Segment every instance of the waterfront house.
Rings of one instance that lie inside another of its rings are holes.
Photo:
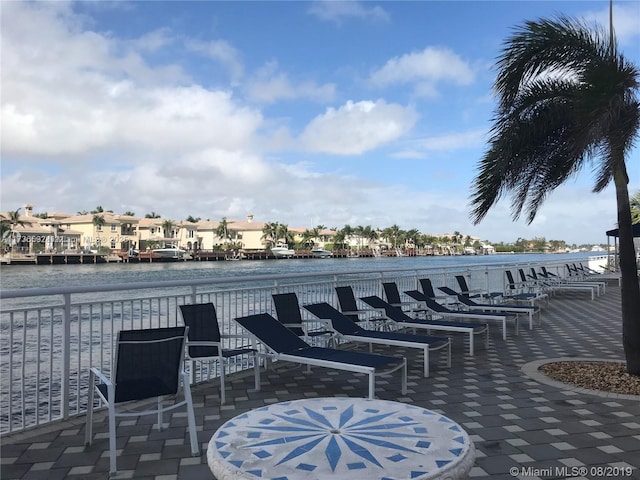
[[[112,212],[100,212],[94,213],[72,215],[58,221],[66,228],[81,232],[80,248],[88,250],[99,250],[100,248],[112,250],[127,250],[132,247],[136,248],[139,244],[139,237],[138,226],[140,219],[133,216],[116,214]]]
[[[6,247],[11,247],[12,253],[33,254],[37,253],[64,252],[76,250],[80,244],[82,232],[72,229],[70,225],[65,224],[64,219],[70,215],[58,213],[41,218],[33,215],[33,206],[26,204],[24,215],[20,215],[16,224],[11,225],[11,235]],[[11,223],[11,214],[7,212],[1,212],[0,217],[5,222]]]
[[[183,227],[181,224],[169,219],[159,217],[157,218],[141,218],[138,225],[139,237],[139,246],[140,250],[148,250],[156,248],[182,248],[180,234]]]

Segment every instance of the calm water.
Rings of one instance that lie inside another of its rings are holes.
[[[398,257],[322,259],[284,259],[276,260],[197,262],[193,261],[169,263],[164,263],[60,265],[3,265],[0,269],[0,286],[2,290],[42,287],[57,287],[159,281],[202,279],[213,277],[249,276],[273,274],[333,272],[346,272],[391,269],[424,269],[438,267],[455,267],[461,265],[500,264],[508,264],[534,262],[577,262],[584,261],[594,253],[574,253],[570,254],[526,254],[479,256]]]

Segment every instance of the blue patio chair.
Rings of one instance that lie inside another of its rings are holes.
[[[278,321],[298,335],[302,337],[307,341],[318,338],[323,339],[326,346],[333,346],[334,342],[334,332],[323,328],[318,328],[318,320],[303,320],[298,299],[296,293],[283,293],[281,294],[272,294],[274,304]]]
[[[472,357],[474,354],[474,335],[485,334],[485,346],[488,347],[489,341],[489,325],[486,323],[469,321],[465,322],[460,322],[415,318],[407,314],[407,313],[376,296],[370,296],[366,297],[361,297],[361,300],[374,308],[383,308],[387,317],[397,328],[408,328],[413,330],[420,329],[454,333],[458,332],[468,334],[469,342],[469,352]]]
[[[244,346],[237,348],[224,348],[222,339],[231,338],[240,338],[240,335],[221,335],[215,308],[211,302],[202,304],[195,304],[181,305],[180,310],[184,324],[189,327],[186,352],[187,359],[193,362],[217,362],[220,370],[219,376],[220,382],[220,398],[221,404],[226,404],[226,392],[225,381],[229,360],[239,356],[248,356],[253,363],[255,391],[260,391],[260,368],[256,349],[248,346]],[[193,364],[191,371],[194,372]]]
[[[465,279],[464,275],[459,275],[455,276],[462,294],[470,298],[487,298],[493,301],[494,299],[503,295],[503,292],[490,292],[486,290],[480,289],[470,290]]]
[[[235,318],[240,325],[262,343],[266,350],[265,354],[273,359],[301,364],[354,372],[364,373],[368,375],[369,383],[368,397],[373,399],[375,394],[375,377],[382,375],[388,375],[401,370],[401,390],[404,395],[407,391],[407,363],[404,357],[389,356],[331,348],[315,347],[310,345],[282,324],[272,316],[266,313]]]
[[[388,303],[394,306],[406,309],[412,313],[417,314],[425,314],[426,311],[423,309],[417,308],[418,303],[414,301],[406,302],[402,301],[399,289],[395,282],[383,282],[382,284],[386,299]]]
[[[446,286],[438,287],[442,292],[455,298],[467,309],[475,311],[494,312],[501,312],[517,314],[527,314],[529,322],[529,329],[533,329],[533,316],[537,313],[539,317],[539,321],[541,321],[540,308],[535,306],[529,306],[500,303],[492,303],[488,304],[478,303],[466,296],[461,294]]]
[[[506,340],[507,336],[507,320],[514,320],[515,326],[515,332],[518,336],[518,320],[517,315],[502,313],[465,311],[457,310],[452,310],[441,304],[417,290],[412,290],[404,292],[408,295],[418,301],[423,302],[432,315],[436,315],[445,319],[462,319],[485,320],[496,320],[501,322],[502,326],[503,339]]]
[[[355,322],[364,322],[364,325],[369,326],[373,326],[378,329],[382,330],[386,328],[385,323],[385,318],[381,316],[381,311],[374,309],[363,309],[358,306],[355,295],[351,286],[341,286],[335,288],[336,295],[338,300],[338,304],[342,313]]]
[[[85,430],[85,445],[91,445],[93,436],[92,428],[93,422],[94,394],[98,393],[99,397],[108,407],[110,475],[117,473],[116,426],[116,417],[127,417],[147,415],[157,415],[158,429],[163,430],[163,413],[185,406],[187,411],[187,418],[191,447],[191,453],[194,457],[200,455],[196,432],[195,417],[188,375],[183,369],[184,350],[188,327],[172,327],[140,330],[123,330],[118,332],[112,370],[109,377],[95,367],[90,369],[89,390]],[[141,406],[136,402],[152,398],[157,398],[156,409],[134,409]],[[177,396],[181,389],[185,399],[163,407],[163,399],[167,396]]]
[[[377,344],[410,348],[420,348],[423,352],[423,377],[429,377],[429,351],[434,350],[446,349],[447,355],[447,366],[451,366],[451,343],[449,338],[393,332],[388,332],[368,330],[361,327],[345,315],[327,303],[322,303],[307,305],[303,307],[319,318],[328,320],[331,326],[341,338],[350,342],[362,342],[370,345]]]

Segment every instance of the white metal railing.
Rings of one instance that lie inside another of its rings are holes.
[[[458,290],[455,275],[465,275],[470,288],[482,288],[492,291],[505,289],[505,269],[524,268],[532,265],[506,265],[502,263],[423,269],[402,269],[304,274],[271,275],[157,282],[0,291],[2,306],[0,313],[0,386],[0,434],[19,431],[83,413],[86,409],[88,370],[93,365],[105,371],[109,370],[116,335],[119,330],[174,326],[180,324],[179,304],[213,302],[224,334],[241,334],[233,318],[254,313],[273,312],[271,293],[296,292],[302,305],[324,301],[334,304],[334,286],[352,285],[357,296],[376,294],[382,296],[381,281],[397,281],[401,291],[417,287],[417,278],[430,277],[436,286],[447,285]],[[194,382],[203,381],[218,374],[203,367],[191,373]],[[564,265],[545,262],[546,267],[563,274]],[[242,360],[236,365],[237,369],[249,368],[248,360]],[[242,338],[230,341],[242,342]]]

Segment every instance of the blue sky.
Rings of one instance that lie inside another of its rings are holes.
[[[251,212],[257,221],[275,221],[302,228],[368,225],[384,228],[394,224],[432,234],[459,232],[495,242],[537,237],[579,243],[602,243],[617,220],[614,188],[592,194],[593,175],[589,168],[550,195],[534,222],[512,221],[508,199],[501,201],[477,227],[469,222],[469,190],[484,150],[495,104],[492,94],[493,65],[503,42],[522,21],[562,14],[608,24],[608,1],[552,2],[419,1],[407,2],[341,1],[319,2],[2,2],[2,160],[0,210],[13,210],[30,202],[38,212],[89,210],[99,205],[119,213],[129,210],[140,216],[152,211],[177,221],[188,217],[243,219]],[[640,1],[614,1],[615,27],[621,51],[633,62],[640,65]],[[631,194],[640,189],[640,162],[637,147],[628,162]]]

